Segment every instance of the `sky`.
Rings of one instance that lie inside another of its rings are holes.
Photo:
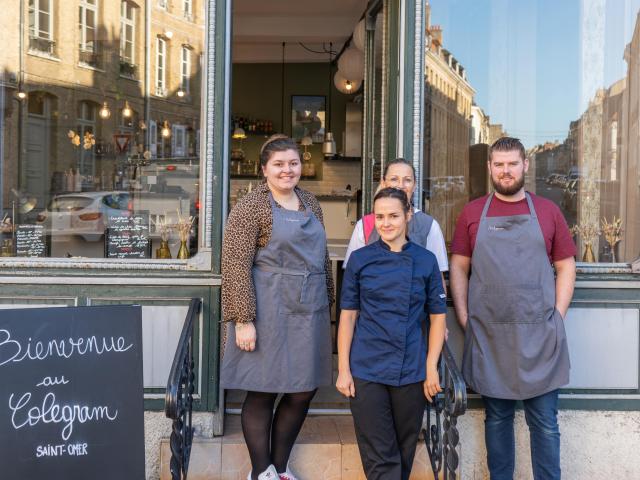
[[[640,0],[431,0],[431,25],[440,24],[443,29],[443,44],[466,69],[468,81],[476,91],[474,100],[491,118],[491,123],[501,123],[508,133],[521,139],[527,148],[546,141],[562,141],[566,138],[570,122],[579,118],[599,88],[607,88],[626,75],[626,63],[623,57],[625,46],[631,40],[640,6]]]

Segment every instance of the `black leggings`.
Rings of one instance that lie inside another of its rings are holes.
[[[248,391],[243,405],[241,416],[242,428],[252,465],[252,480],[257,480],[259,474],[266,470],[269,465],[273,464],[279,473],[285,472],[290,454],[308,411],[310,403],[317,390],[313,390],[309,392],[291,393],[283,394],[274,414],[273,409],[278,394]]]

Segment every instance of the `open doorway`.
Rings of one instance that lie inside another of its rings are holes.
[[[260,147],[272,133],[283,133],[295,139],[304,153],[300,186],[315,194],[322,207],[335,280],[339,291],[344,255],[354,226],[360,215],[360,198],[363,150],[369,144],[378,166],[382,157],[383,133],[380,118],[383,109],[382,38],[382,21],[369,21],[369,28],[376,28],[375,41],[366,46],[365,15],[371,2],[364,0],[330,0],[319,2],[308,0],[283,0],[276,2],[265,2],[258,0],[234,0],[232,14],[233,31],[232,50],[231,116],[229,170],[229,207],[262,182],[259,160]],[[339,395],[333,385],[319,390],[312,405],[312,409],[333,411],[348,408],[348,402]],[[369,116],[375,128],[362,128],[366,101],[365,78],[370,78],[371,99]],[[245,392],[228,390],[226,400],[227,411],[238,411]],[[336,375],[337,356],[335,350],[338,308],[334,308],[332,315],[332,331],[334,350],[334,380]],[[365,51],[368,47],[370,60],[367,66],[372,72],[369,76],[365,71]],[[331,137],[335,143],[331,149],[326,142]],[[382,18],[383,10],[377,16]]]

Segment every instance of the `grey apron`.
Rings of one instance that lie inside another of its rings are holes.
[[[420,246],[425,247],[427,243],[427,239],[433,222],[433,217],[421,211],[418,211],[413,214],[408,226],[409,227],[407,235],[410,240]],[[372,244],[380,238],[378,231],[374,227],[369,237],[367,244]]]
[[[468,303],[469,320],[466,330],[462,370],[464,377],[469,386],[482,395],[501,399],[527,399],[547,393],[568,383],[570,365],[563,319],[555,307],[555,284],[554,273],[548,258],[544,239],[530,195],[526,193],[530,214],[501,217],[486,217],[493,195],[487,199],[481,217],[471,263],[472,269],[469,286]]]
[[[323,226],[307,206],[304,212],[278,208],[269,192],[273,221],[270,242],[256,253],[252,269],[252,274],[256,298],[256,321],[257,338],[256,349],[252,352],[242,351],[236,346],[234,327],[229,328],[221,370],[221,384],[223,388],[267,392],[289,393],[309,391],[332,383],[332,357],[329,308],[325,268],[326,236]]]

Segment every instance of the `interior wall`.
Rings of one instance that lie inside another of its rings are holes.
[[[282,65],[278,64],[234,64],[232,72],[232,102],[231,107],[233,115],[262,119],[272,121],[274,130],[291,135],[291,95],[324,95],[328,106],[329,96],[329,82],[328,67],[326,63],[307,63],[285,64],[284,126],[281,125],[282,83]],[[332,98],[330,111],[331,119],[331,130],[334,134],[338,153],[343,152],[343,136],[345,128],[346,103],[353,100],[354,95],[345,95],[336,90],[333,84],[334,67],[332,72],[331,91]]]

